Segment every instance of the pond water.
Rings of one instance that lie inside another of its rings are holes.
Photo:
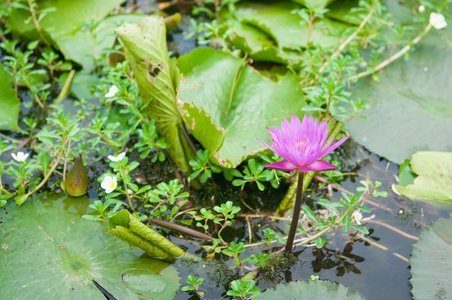
[[[272,276],[261,274],[256,278],[257,284],[261,289],[272,287],[276,284],[299,280],[309,280],[311,275],[318,275],[321,279],[339,282],[360,294],[367,299],[412,299],[410,281],[410,265],[408,261],[415,240],[402,235],[380,224],[369,223],[365,226],[370,232],[367,238],[388,249],[384,250],[361,239],[354,234],[346,233],[339,229],[327,235],[333,242],[322,249],[300,246],[294,250],[295,260],[289,266],[277,271]],[[371,214],[365,214],[363,218],[374,216],[373,220],[384,223],[415,237],[430,223],[441,217],[449,217],[449,210],[440,208],[424,202],[413,202],[403,197],[398,196],[391,191],[391,185],[395,183],[398,172],[398,166],[367,151],[352,141],[347,141],[340,159],[348,165],[342,171],[357,173],[357,176],[347,176],[341,185],[345,190],[354,191],[360,185],[359,181],[367,179],[382,182],[381,190],[388,191],[388,197],[373,200],[386,209],[366,205],[371,209]],[[234,265],[231,259],[223,258],[215,262],[210,260],[197,263],[178,262],[178,269],[182,278],[194,273],[207,280],[202,284],[202,290],[206,292],[210,299],[220,299],[228,289],[228,284],[236,274],[236,270],[229,268]],[[273,225],[284,232],[288,232],[287,222],[256,218],[251,222],[254,243],[258,237],[265,237],[262,233],[262,229]],[[234,225],[236,234],[234,241],[250,241],[245,221]],[[200,248],[191,243],[175,240],[186,246],[189,252],[201,254]],[[242,257],[249,256],[266,250],[266,246],[251,248]],[[260,201],[274,203],[274,199],[255,195]],[[333,190],[333,200],[338,202],[341,191]],[[187,299],[186,293],[180,293],[175,299]],[[318,186],[314,181],[310,189],[315,190]],[[326,194],[326,188],[322,188],[321,193]],[[258,191],[248,191],[249,196]],[[264,203],[263,207],[270,208]],[[308,194],[304,199],[310,198]]]

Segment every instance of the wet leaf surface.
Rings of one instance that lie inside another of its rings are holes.
[[[139,299],[140,292],[135,288],[129,289],[131,280],[124,281],[124,276],[130,278],[139,275],[150,279],[161,288],[147,293],[159,299],[171,299],[178,288],[178,278],[176,270],[167,263],[153,259],[145,255],[138,257],[133,254],[128,244],[107,232],[105,225],[82,219],[78,214],[70,213],[61,207],[67,205],[67,201],[73,202],[70,206],[77,206],[77,198],[71,200],[57,195],[56,201],[42,203],[38,200],[28,201],[19,208],[12,203],[0,209],[0,234],[2,246],[0,250],[0,264],[2,268],[0,275],[0,289],[4,299],[105,299],[90,279],[96,280],[101,286],[118,299]]]

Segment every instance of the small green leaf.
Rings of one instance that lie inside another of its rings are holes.
[[[311,220],[316,223],[320,223],[319,222],[313,211],[307,206],[303,206],[302,208],[307,217]]]
[[[349,215],[346,215],[343,220],[342,222],[343,224],[343,228],[344,232],[348,232],[349,228],[350,230],[351,223],[351,219]]]

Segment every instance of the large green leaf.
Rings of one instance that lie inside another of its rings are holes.
[[[80,63],[86,68],[91,69],[94,65],[91,57],[85,55],[93,56],[94,51],[93,43],[88,32],[80,32],[84,23],[88,21],[100,21],[104,18],[116,7],[126,0],[79,0],[75,1],[59,0],[42,0],[38,2],[38,10],[40,10],[52,7],[57,10],[48,12],[40,22],[40,26],[58,45],[66,57],[74,60]],[[30,13],[23,9],[18,9],[14,8],[7,22],[7,26],[14,32],[19,34],[31,40],[36,40],[40,38],[33,21],[25,22],[30,17]],[[98,36],[96,41],[100,47],[107,46],[111,48],[113,39],[111,33],[103,37],[107,29],[111,24],[108,21],[106,26],[101,24],[96,32]],[[71,39],[75,39],[72,43]],[[78,55],[77,51],[81,51]]]
[[[277,83],[263,78],[243,60],[223,52],[215,51],[210,48],[200,48],[178,59],[178,66],[183,76],[179,96],[181,101],[192,105],[183,104],[181,111],[187,125],[192,133],[205,148],[211,150],[217,163],[226,167],[235,167],[247,157],[264,148],[256,138],[267,139],[269,136],[265,126],[279,125],[283,118],[289,118],[292,113],[300,115],[300,108],[305,105],[303,91],[292,75],[286,75]],[[203,117],[193,117],[199,115]]]
[[[294,0],[292,1],[297,2],[306,6],[310,6],[316,10],[318,10],[324,8],[332,2],[335,0]]]
[[[40,21],[40,27],[47,31],[55,39],[74,31],[80,29],[81,24],[89,20],[100,21],[111,11],[126,0],[79,0],[75,1],[59,0],[37,0],[38,10],[40,10],[52,7],[57,10],[48,12],[44,18]],[[18,9],[14,8],[7,22],[7,26],[17,33],[37,39],[40,38],[33,23],[34,22],[24,22],[30,17],[30,13],[23,9]]]
[[[91,70],[95,67],[94,62],[96,57],[100,58],[103,49],[112,48],[116,37],[114,31],[119,26],[126,22],[131,23],[135,23],[142,19],[143,15],[136,15],[127,14],[123,15],[115,15],[102,20],[92,34],[88,31],[74,31],[56,38],[56,41],[66,59],[70,59],[79,63],[87,70]]]
[[[171,145],[168,152],[172,160],[184,171],[190,171],[188,161],[194,158],[194,154],[183,135],[182,129],[183,121],[180,115],[177,105],[177,95],[180,78],[179,70],[177,69],[175,60],[169,58],[166,42],[166,33],[165,24],[162,18],[153,16],[142,19],[138,24],[125,24],[120,27],[116,31],[126,49],[126,56],[130,63],[142,97],[145,102],[151,101],[147,107],[148,114],[151,118],[156,120],[156,126],[158,131]]]
[[[20,109],[20,101],[16,96],[14,88],[12,88],[11,83],[8,78],[8,76],[3,66],[4,65],[0,65],[0,122],[0,130],[17,130],[19,129],[17,124],[18,120],[18,116]]]
[[[411,271],[412,277],[410,281],[413,287],[412,292],[415,299],[452,299],[452,286],[450,283],[450,276],[452,273],[452,262],[451,258],[452,248],[452,219],[448,219],[440,219],[428,227],[421,234],[417,243],[413,245],[413,250],[410,261],[411,265]]]
[[[238,3],[234,12],[235,18],[243,23],[256,27],[270,36],[275,41],[277,46],[281,49],[285,48],[297,50],[301,47],[306,47],[309,34],[309,26],[298,14],[294,14],[292,10],[301,8],[302,7],[290,1],[279,1],[265,3],[245,2]],[[338,39],[331,35],[336,32],[347,27],[345,24],[333,21],[327,18],[316,20],[311,36],[311,41],[323,47],[329,47],[337,45]]]
[[[442,30],[433,29],[413,52],[409,60],[399,59],[384,69],[378,82],[374,81],[370,77],[361,79],[352,89],[355,98],[361,98],[370,105],[372,109],[362,112],[366,120],[355,118],[347,124],[347,130],[355,140],[370,150],[390,160],[400,164],[414,153],[418,151],[452,151],[451,129],[452,125],[452,78],[450,74],[450,65],[452,65],[452,25]]]
[[[284,284],[278,284],[275,288],[267,290],[259,296],[259,299],[265,300],[284,299],[290,300],[305,299],[321,299],[352,300],[364,299],[358,294],[351,291],[345,286],[328,281],[318,280],[313,281],[297,281]]]
[[[412,156],[411,163],[411,170],[418,175],[414,180],[413,184],[410,184],[405,187],[401,185],[396,186],[397,191],[410,198],[410,199],[448,201],[452,201],[452,152],[417,152]]]
[[[227,26],[228,34],[228,41],[236,47],[246,53],[251,58],[256,61],[263,61],[272,62],[289,65],[293,68],[297,69],[301,67],[301,63],[303,59],[301,48],[306,47],[308,41],[309,31],[309,25],[297,14],[292,12],[303,7],[298,4],[290,1],[277,1],[260,3],[245,1],[237,4],[235,10],[231,12],[224,10],[221,15],[221,22]],[[310,41],[323,47],[329,47],[337,45],[338,39],[332,35],[347,27],[347,24],[336,22],[328,18],[324,18],[315,20],[314,28],[310,36]]]
[[[133,283],[145,279],[148,286],[147,297],[154,299],[172,299],[178,287],[178,278],[176,270],[167,263],[153,259],[145,255],[138,257],[133,254],[128,244],[107,232],[105,224],[100,224],[82,219],[78,214],[69,213],[74,206],[77,212],[83,213],[88,203],[82,198],[72,198],[60,197],[54,202],[41,202],[35,199],[17,207],[12,203],[0,209],[0,239],[1,243],[0,256],[1,271],[0,276],[0,288],[3,299],[105,299],[90,280],[94,280],[118,299],[142,299],[143,291],[135,287]]]

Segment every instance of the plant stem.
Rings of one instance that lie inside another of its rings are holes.
[[[71,70],[69,73],[68,77],[66,80],[62,89],[58,95],[54,102],[54,104],[58,104],[62,102],[70,92],[73,80],[76,74],[76,72],[75,70]]]
[[[424,31],[415,38],[413,39],[411,43],[403,48],[393,56],[390,57],[375,67],[372,72],[368,71],[365,71],[360,73],[355,76],[352,77],[348,80],[355,80],[372,74],[382,69],[391,63],[405,54],[416,44],[423,38],[423,36],[429,32],[431,28],[431,24],[428,24]]]
[[[129,195],[126,183],[125,183],[123,179],[124,187],[124,191],[127,197],[129,205],[133,212],[134,210],[135,212],[135,210],[132,203],[130,195]]]
[[[106,144],[112,148],[115,152],[115,153],[119,154],[119,149],[109,142],[109,141],[101,131],[98,132],[98,133],[101,138],[102,139],[103,139]]]
[[[51,175],[57,167],[64,153],[65,148],[67,143],[67,139],[65,137],[63,140],[63,144],[62,149],[61,149],[56,161],[55,162],[52,167],[41,182],[38,186],[37,186],[30,192],[27,194],[31,194],[39,190],[47,181],[50,177]]]
[[[375,1],[371,9],[365,19],[361,22],[359,26],[354,33],[347,38],[338,48],[332,55],[328,61],[319,69],[319,73],[322,73],[331,62],[334,59],[340,55],[341,53],[350,42],[355,39],[358,34],[364,27],[370,19],[374,11],[375,7]],[[319,78],[317,74],[316,79]]]
[[[301,203],[303,191],[303,184],[298,184],[296,199],[295,203],[294,208],[291,226],[286,244],[285,251],[286,254],[290,254],[292,252],[293,242],[295,235],[299,217],[301,207]],[[304,172],[302,172],[298,170],[298,181],[299,183],[303,183]]]
[[[50,43],[46,40],[44,36],[40,27],[39,22],[36,16],[36,13],[33,6],[32,0],[28,0],[29,8],[29,10],[32,16],[33,21],[38,32],[43,42],[49,47],[51,47]]]
[[[25,72],[22,68],[21,72],[23,76],[25,82],[27,86],[34,95],[35,100],[42,109],[46,108],[44,106],[44,105],[39,98],[37,92],[35,92],[33,87],[29,81],[28,80]]]

